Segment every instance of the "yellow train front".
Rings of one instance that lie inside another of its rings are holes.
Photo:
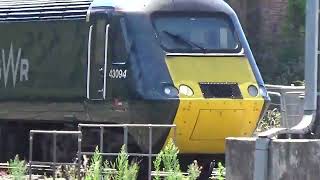
[[[87,20],[93,24],[93,35],[97,40],[101,31],[101,38],[107,35],[109,51],[107,64],[108,74],[106,96],[116,103],[114,114],[127,114],[127,118],[113,119],[110,113],[100,114],[110,123],[177,124],[176,142],[182,154],[224,154],[225,138],[232,136],[251,136],[267,105],[268,97],[264,84],[245,36],[235,12],[222,0],[142,0],[140,1],[93,1]],[[154,138],[154,146],[162,146],[169,138],[173,137],[173,131],[163,131]],[[140,137],[132,131],[130,135],[143,147]],[[102,119],[97,116],[97,110],[91,110],[90,115],[96,119]],[[95,48],[94,52],[99,52],[99,48]],[[104,47],[100,49],[101,53],[105,51]],[[99,30],[99,26],[104,28]]]

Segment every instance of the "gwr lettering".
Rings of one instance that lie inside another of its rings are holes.
[[[1,57],[2,63],[0,63],[0,82],[1,82],[3,76],[4,85],[6,88],[8,83],[9,77],[9,73],[11,69],[12,79],[12,83],[13,87],[15,87],[17,82],[17,79],[18,71],[20,71],[20,79],[19,77],[20,82],[29,80],[28,73],[29,75],[29,60],[24,58],[21,58],[22,49],[20,48],[18,49],[16,57],[14,55],[14,49],[12,43],[11,44],[9,52],[9,53],[6,57],[6,53],[4,49],[1,50]]]
[[[28,76],[29,70],[29,63],[28,59],[21,59],[20,74],[20,79],[21,83],[23,81],[27,81],[29,80]]]

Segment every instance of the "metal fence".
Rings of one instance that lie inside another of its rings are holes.
[[[158,154],[153,154],[152,151],[152,144],[153,146],[152,139],[153,129],[156,128],[169,128],[174,130],[174,136],[173,138],[175,142],[176,136],[176,125],[166,125],[146,124],[117,124],[113,125],[109,124],[79,124],[79,131],[81,131],[83,127],[90,128],[100,128],[100,154],[103,156],[118,156],[118,153],[103,153],[103,142],[104,144],[103,137],[104,139],[103,134],[105,128],[123,128],[124,145],[126,151],[129,156],[143,157],[147,157],[148,159],[148,179],[151,180],[152,172],[152,157],[154,157]],[[149,130],[148,136],[149,136],[148,150],[148,154],[140,153],[133,153],[127,152],[128,138],[128,128],[133,128],[131,127],[140,128],[148,128]],[[93,152],[82,152],[81,149],[81,140],[79,146],[77,147],[81,150],[77,154],[81,156],[84,155],[93,155]],[[81,164],[81,158],[78,162],[80,166]]]
[[[53,172],[53,179],[55,180],[56,168],[57,166],[62,165],[70,165],[75,166],[79,164],[75,163],[65,163],[57,162],[57,136],[60,135],[77,135],[78,137],[78,142],[80,138],[81,140],[81,134],[83,134],[79,131],[48,131],[36,130],[32,130],[30,131],[29,140],[29,165],[28,163],[29,171],[29,179],[31,180],[32,178],[32,172],[33,166],[42,165],[47,165],[52,166]],[[33,145],[34,135],[37,134],[52,134],[53,144],[53,161],[51,162],[47,162],[33,161]],[[80,169],[80,165],[78,168]]]
[[[270,85],[266,85],[268,92],[269,95],[271,99],[271,103],[269,109],[273,109],[276,108],[280,111],[281,115],[281,127],[288,128],[292,127],[299,123],[301,120],[303,115],[304,95],[305,91],[305,87],[303,86],[288,86]]]
[[[99,155],[106,156],[117,156],[120,154],[115,152],[107,153],[104,152],[103,145],[109,142],[104,142],[104,133],[106,128],[123,128],[123,137],[125,150],[129,156],[140,157],[148,157],[148,179],[151,180],[152,174],[152,158],[158,155],[152,153],[152,147],[153,143],[152,138],[154,128],[166,128],[173,129],[173,140],[175,143],[176,137],[176,125],[151,124],[78,124],[78,131],[51,131],[31,130],[30,133],[29,156],[29,165],[28,163],[29,171],[29,179],[31,180],[32,176],[32,171],[33,167],[40,165],[48,165],[52,167],[53,171],[53,179],[55,179],[57,166],[64,165],[76,166],[78,168],[77,175],[79,180],[81,179],[81,175],[82,155],[93,155],[95,152],[82,152],[82,142],[83,136],[82,132],[83,128],[100,128],[100,147],[99,145],[100,151]],[[57,162],[57,136],[60,135],[68,135],[66,134],[73,135],[77,136],[78,143],[77,158],[77,162],[73,163],[63,163]],[[35,134],[52,134],[53,142],[53,162],[41,162],[32,160],[32,156],[34,148],[33,147],[33,139]],[[141,153],[129,152],[127,151],[128,141],[128,128],[148,128],[148,134],[149,138],[148,147],[148,153]]]

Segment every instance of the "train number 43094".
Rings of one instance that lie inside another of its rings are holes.
[[[127,76],[127,70],[117,69],[110,69],[109,76],[111,79],[125,79]]]

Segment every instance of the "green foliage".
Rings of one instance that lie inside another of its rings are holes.
[[[139,167],[136,162],[129,162],[129,156],[126,151],[124,145],[114,163],[107,160],[103,162],[102,157],[97,146],[94,154],[91,158],[89,166],[86,169],[84,177],[84,180],[99,180],[103,179],[108,180],[136,180],[138,177]],[[187,175],[184,175],[180,169],[178,157],[179,150],[174,144],[171,138],[168,143],[165,147],[157,156],[153,163],[155,168],[156,173],[155,180],[196,180],[200,175],[201,169],[198,165],[197,161],[195,161],[191,164],[188,167]],[[11,173],[13,177],[18,177],[14,180],[20,180],[23,175],[25,174],[26,168],[23,161],[19,161],[17,156],[14,161],[10,161],[10,167],[14,167]],[[62,170],[65,178],[66,174],[71,179],[75,179],[75,169],[67,168]],[[159,177],[163,175],[161,173],[166,175],[163,177]],[[84,163],[85,168],[87,163]]]
[[[280,84],[285,84],[290,85],[293,81],[300,80],[304,80],[304,62],[305,24],[305,0],[289,0],[288,3],[288,15],[282,29],[281,36],[281,40],[277,48],[276,55],[279,64],[277,67],[277,73],[275,74]]]
[[[280,127],[281,115],[281,114],[278,109],[274,108],[276,109],[270,110],[268,110],[266,114],[263,118],[259,123],[257,128],[257,132],[262,132],[267,130],[271,128]]]
[[[259,7],[262,1],[252,0],[246,0],[247,11],[246,13],[242,12],[239,14],[245,14],[243,22],[245,22],[247,35],[256,60],[260,70],[266,83],[273,84],[278,84],[289,85],[294,81],[298,80],[302,81],[304,78],[304,53],[305,45],[304,47],[305,39],[305,12],[306,0],[288,0],[287,10],[283,17],[279,17],[281,21],[280,27],[265,27],[262,21],[267,20],[273,21],[272,16],[267,16]],[[270,34],[265,34],[263,30],[268,28],[276,30]]]
[[[280,35],[282,39],[278,45],[276,52],[275,50],[277,61],[278,59],[278,64],[276,69],[277,71],[272,78],[276,78],[279,84],[283,84],[290,85],[293,81],[300,80],[304,80],[304,65],[305,31],[305,10],[306,0],[288,0],[288,14]]]
[[[78,168],[75,166],[69,165],[66,165],[58,167],[56,174],[57,177],[60,178],[58,177],[64,178],[70,180],[76,180],[77,178]]]
[[[294,81],[291,83],[295,86],[305,86],[305,81],[301,81],[297,80],[298,81]]]
[[[225,168],[222,164],[221,162],[218,163],[217,174],[217,178],[215,179],[220,180],[224,180],[225,178]]]
[[[111,164],[107,161],[105,161],[104,164],[103,169],[104,175],[104,179],[108,180],[112,179],[114,172],[113,174],[113,170]]]
[[[189,178],[187,179],[191,180],[195,180],[200,176],[201,170],[201,169],[198,165],[197,161],[195,161],[190,165],[188,166],[188,170]]]
[[[100,180],[103,178],[102,177],[107,180],[111,179],[114,180],[136,180],[139,169],[138,165],[137,163],[133,163],[129,164],[129,160],[128,159],[129,157],[125,150],[125,147],[123,146],[115,162],[115,163],[110,162],[106,160],[102,166],[102,157],[99,151],[98,147],[97,147],[93,156],[91,159],[91,162],[85,176],[85,180]]]
[[[179,150],[178,149],[173,142],[172,138],[167,145],[165,147],[162,154],[162,160],[164,167],[164,171],[169,172],[180,172],[180,166],[179,162],[178,157]]]
[[[304,32],[305,22],[305,14],[306,4],[306,0],[289,0],[288,3],[288,12],[287,25],[291,25],[292,28],[293,26],[293,30],[299,29],[302,31],[300,32]],[[295,31],[291,31],[293,32]]]
[[[170,139],[168,143],[165,147],[157,156],[153,163],[155,168],[156,174],[154,177],[154,180],[160,180],[160,172],[162,171],[168,174],[163,178],[166,180],[195,180],[199,177],[200,173],[200,169],[201,170],[196,161],[192,164],[188,166],[188,174],[187,176],[183,175],[182,171],[180,170],[180,166],[178,158],[179,151],[177,147],[175,145],[172,139]]]
[[[155,175],[154,180],[160,180],[160,178],[159,174],[161,170],[161,164],[163,153],[163,151],[161,151],[156,157],[156,158],[153,163],[154,165],[156,176]]]
[[[113,164],[110,166],[117,170],[117,172],[114,178],[111,175],[111,179],[120,180],[133,180],[137,179],[137,175],[139,170],[139,167],[137,163],[132,163],[130,164],[128,159],[129,157],[125,150],[125,146],[124,145],[121,149],[120,153],[117,158],[115,164]],[[108,164],[108,162],[104,163],[107,164]],[[109,167],[108,165],[107,168]]]
[[[220,161],[218,164],[218,166],[215,170],[214,168],[212,175],[213,174],[211,178],[210,176],[210,179],[215,180],[225,180],[226,178],[226,169]]]
[[[158,180],[160,179],[160,175],[159,175],[161,165],[163,165],[163,169],[161,169],[163,171],[169,174],[164,178],[167,180],[174,180],[183,179],[183,175],[180,169],[180,163],[179,165],[178,155],[179,151],[177,147],[174,144],[172,139],[170,139],[168,143],[163,150],[159,153],[154,162],[155,167],[157,174],[154,178],[154,179]]]
[[[91,160],[90,166],[89,167],[85,176],[85,180],[101,180],[102,161],[102,158],[99,152],[99,150],[97,146],[94,154]]]
[[[14,180],[20,180],[25,178],[23,177],[27,174],[26,173],[27,168],[25,162],[26,161],[20,160],[18,155],[16,155],[14,159],[15,160],[10,160],[9,163],[9,174],[13,179]]]

